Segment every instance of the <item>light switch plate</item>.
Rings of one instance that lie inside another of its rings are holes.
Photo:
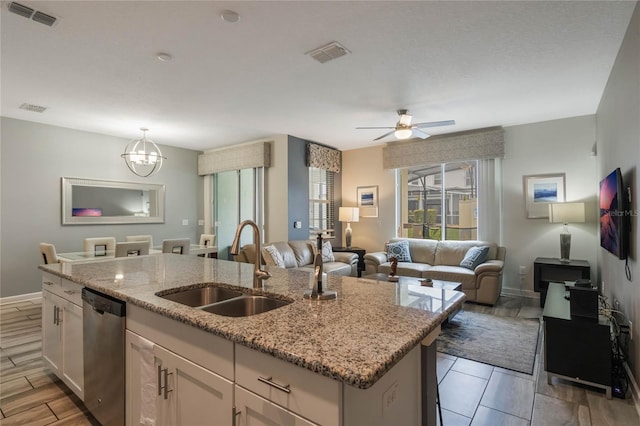
[[[188,226],[189,222],[188,219],[183,219],[182,221],[182,225],[184,226]]]

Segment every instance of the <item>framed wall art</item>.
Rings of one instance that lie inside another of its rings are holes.
[[[364,186],[362,187],[357,187],[357,206],[359,209],[360,217],[365,217],[378,218],[378,186]]]
[[[528,218],[549,218],[548,207],[550,203],[565,202],[565,173],[558,173],[556,174],[526,175],[523,178],[526,212]]]

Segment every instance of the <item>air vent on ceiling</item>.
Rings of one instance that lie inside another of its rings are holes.
[[[340,44],[334,41],[326,45],[306,53],[314,59],[321,63],[324,63],[337,58],[345,55],[351,52]]]
[[[42,106],[32,104],[24,103],[18,108],[25,110],[33,112],[41,113],[45,111],[47,108]]]
[[[48,26],[54,26],[59,19],[55,17],[40,11],[37,11],[29,7],[16,2],[8,2],[8,10],[16,14]]]

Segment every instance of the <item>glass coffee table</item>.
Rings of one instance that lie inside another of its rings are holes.
[[[398,281],[390,282],[387,274],[377,273],[359,278],[374,281],[381,283],[395,284],[397,287],[397,301],[400,306],[412,307],[433,312],[443,312],[449,309],[454,305],[458,306],[448,314],[448,319],[456,315],[460,310],[462,305],[459,301],[464,300],[465,296],[461,289],[463,285],[459,282],[455,282],[440,280],[432,280],[431,286],[423,285],[425,279],[414,277],[398,276]]]

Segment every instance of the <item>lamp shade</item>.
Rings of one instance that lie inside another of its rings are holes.
[[[344,222],[359,222],[359,208],[355,207],[339,207],[339,221]]]
[[[549,206],[549,223],[581,223],[585,222],[585,208],[584,203],[551,203]]]

